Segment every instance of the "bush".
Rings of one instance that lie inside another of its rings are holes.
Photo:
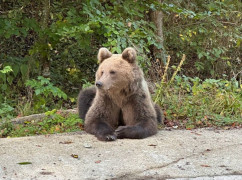
[[[95,72],[97,68],[96,57],[98,49],[103,46],[107,47],[114,53],[121,53],[124,48],[132,45],[138,52],[138,62],[150,80],[159,81],[163,73],[163,66],[166,62],[159,59],[168,53],[173,57],[172,66],[175,70],[183,53],[187,56],[182,73],[172,76],[170,84],[165,85],[163,79],[157,95],[158,101],[170,110],[167,114],[171,117],[172,113],[178,115],[179,119],[183,116],[187,118],[192,122],[198,121],[195,117],[197,112],[200,119],[205,115],[216,119],[238,117],[238,109],[234,107],[237,103],[238,93],[225,88],[216,90],[212,87],[202,88],[206,85],[216,86],[222,83],[237,83],[241,84],[241,22],[241,2],[237,0],[207,0],[206,2],[194,0],[179,0],[171,1],[165,0],[160,3],[156,0],[142,1],[135,1],[126,0],[122,1],[106,0],[60,1],[54,0],[32,1],[28,0],[22,1],[14,1],[4,0],[0,5],[0,112],[0,118],[10,118],[14,116],[46,111],[55,108],[71,108],[76,106],[75,100],[81,86],[89,86],[94,80]],[[155,10],[163,12],[163,25],[164,47],[156,33],[156,28],[150,15]],[[191,88],[189,93],[185,89],[175,90],[173,94],[170,90],[180,87],[179,80],[188,87],[195,88],[196,77],[200,77],[198,91],[194,93]],[[186,103],[184,107],[176,105],[176,99],[185,98],[181,103]],[[200,97],[200,109],[194,105],[189,106],[189,102],[198,103]],[[237,101],[234,103],[230,102],[229,96]],[[171,76],[172,72],[168,69],[166,75]],[[212,106],[210,94],[214,98]],[[209,108],[204,107],[206,101]],[[187,110],[182,108],[190,106]],[[188,114],[180,116],[183,112]],[[65,101],[67,94],[69,98]],[[180,107],[182,112],[178,112]],[[64,89],[65,93],[60,90]]]
[[[54,110],[46,112],[46,117],[42,120],[38,122],[27,121],[22,124],[11,124],[13,123],[7,121],[1,124],[0,125],[0,138],[3,137],[15,137],[26,136],[44,134],[51,134],[56,133],[71,132],[81,130],[83,129],[83,122],[78,116],[78,114],[65,113],[61,113],[55,109]]]
[[[159,86],[159,90],[161,90],[157,98],[157,102],[161,104],[162,107],[164,107],[166,113],[166,117],[168,121],[176,121],[180,126],[195,127],[204,127],[214,125],[218,126],[231,125],[235,123],[237,125],[242,124],[242,86],[239,87],[238,81],[234,79],[230,80],[231,81],[221,79],[217,80],[213,79],[207,79],[203,81],[197,77],[196,78],[192,78],[184,76],[176,76],[173,83],[164,83]]]

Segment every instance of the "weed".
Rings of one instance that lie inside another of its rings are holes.
[[[12,111],[15,109],[9,105],[6,101],[6,100],[5,98],[5,102],[1,104],[0,105],[0,121],[1,119],[5,120],[3,119],[8,119],[12,118]]]
[[[156,103],[159,103],[165,109],[166,117],[166,123],[174,122],[179,125],[188,129],[192,129],[196,127],[218,126],[235,125],[242,125],[242,88],[239,84],[235,79],[231,79],[230,81],[221,79],[207,79],[203,81],[197,77],[193,78],[182,76],[174,75],[176,73],[180,70],[180,65],[179,65],[177,69],[170,80],[165,81],[166,72],[164,74],[161,82],[158,87],[155,99]],[[169,67],[166,65],[166,69]],[[180,64],[182,64],[183,59]],[[175,124],[171,123],[173,125]]]
[[[79,118],[77,114],[66,113],[62,113],[54,109],[54,110],[46,112],[47,117],[45,117],[42,121],[38,122],[35,122],[27,121],[23,124],[18,124],[14,125],[10,122],[9,121],[4,123],[0,126],[0,137],[13,137],[28,136],[32,135],[49,134],[57,133],[70,132],[77,131],[83,129],[83,121]]]
[[[27,80],[26,82],[26,86],[33,88],[35,93],[33,98],[35,103],[34,105],[34,109],[37,110],[42,110],[47,111],[49,106],[54,103],[53,100],[53,98],[59,98],[59,102],[61,102],[60,99],[64,99],[65,100],[67,99],[67,95],[61,90],[53,85],[53,83],[51,83],[49,78],[45,78],[39,75],[38,80]]]

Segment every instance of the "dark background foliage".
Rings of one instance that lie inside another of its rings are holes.
[[[171,66],[168,70],[168,79],[172,73],[179,63],[183,53],[186,54],[186,60],[178,75],[184,75],[193,78],[198,77],[203,80],[208,78],[229,80],[234,79],[241,84],[241,12],[242,6],[240,0],[182,0],[168,1],[150,0],[146,1],[128,0],[121,1],[107,0],[63,0],[59,1],[55,0],[32,1],[28,0],[2,0],[0,4],[0,69],[10,66],[13,71],[6,73],[0,73],[0,118],[7,114],[18,115],[24,115],[48,110],[54,107],[61,108],[71,108],[75,106],[75,100],[79,90],[83,86],[87,86],[94,81],[97,66],[96,57],[99,47],[107,47],[114,53],[120,53],[128,46],[134,47],[138,52],[138,61],[144,71],[147,78],[153,82],[160,82],[163,73],[167,55],[171,56]],[[162,23],[161,30],[157,25],[156,21]],[[157,16],[151,16],[155,12],[162,12]],[[157,30],[162,31],[162,36],[158,34]],[[42,78],[50,78],[51,82]],[[42,85],[46,89],[41,89]]]

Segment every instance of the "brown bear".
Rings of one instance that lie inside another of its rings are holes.
[[[93,134],[100,140],[105,141],[111,141],[123,138],[139,139],[148,137],[157,133],[157,121],[161,123],[162,119],[160,108],[152,102],[149,90],[142,71],[136,63],[136,51],[132,48],[126,48],[122,54],[112,54],[107,48],[100,48],[98,55],[99,67],[96,73],[96,79],[95,83],[96,87],[92,87],[79,92],[78,103],[79,117],[85,120],[84,127],[86,132]]]

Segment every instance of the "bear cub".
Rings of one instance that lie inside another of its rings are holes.
[[[107,48],[101,48],[98,53],[99,66],[96,75],[95,86],[80,91],[78,98],[78,109],[80,118],[84,119],[84,127],[85,131],[96,136],[99,140],[106,141],[111,141],[124,138],[141,139],[153,135],[157,133],[157,122],[161,122],[162,118],[160,108],[152,101],[149,90],[142,71],[136,63],[136,51],[132,48],[128,47],[120,54],[112,54]]]

